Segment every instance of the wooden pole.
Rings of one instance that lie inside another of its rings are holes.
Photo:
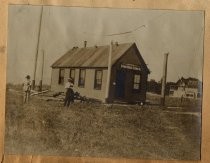
[[[105,97],[106,101],[107,104],[109,100],[109,98],[108,100],[109,96],[110,83],[111,75],[112,61],[112,49],[113,41],[111,41],[109,48],[108,64],[107,76],[106,91]]]
[[[45,54],[43,49],[42,61],[41,74],[41,78],[39,86],[40,86],[39,89],[40,93],[42,90],[42,86],[43,78],[44,66],[44,62]]]
[[[167,75],[167,71],[168,57],[169,53],[165,53],[164,55],[163,70],[162,84],[161,95],[161,105],[164,106],[165,106],[165,91],[166,83]]]
[[[40,40],[41,30],[43,15],[43,4],[41,8],[40,19],[39,25],[38,38],[37,45],[35,57],[34,68],[33,78],[32,83],[32,88],[34,91],[35,87],[35,82],[36,74],[37,64],[39,49]]]

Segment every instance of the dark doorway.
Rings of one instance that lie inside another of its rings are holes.
[[[122,70],[117,70],[116,77],[116,89],[115,94],[116,98],[124,98],[125,94],[125,82],[126,74],[125,70],[121,69]]]

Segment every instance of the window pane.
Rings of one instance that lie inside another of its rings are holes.
[[[140,74],[134,74],[133,87],[134,90],[140,90]]]
[[[58,83],[60,84],[64,84],[64,75],[65,69],[60,69],[59,72],[59,78]]]
[[[101,79],[102,75],[102,72],[101,71],[97,71],[96,75],[96,79]]]
[[[139,84],[134,84],[134,89],[139,89]]]
[[[79,75],[79,81],[78,85],[80,86],[84,86],[85,84],[85,70],[83,69],[81,69]]]
[[[134,83],[140,83],[140,75],[135,75],[134,78]]]
[[[74,79],[75,75],[75,71],[76,70],[72,69],[70,71],[70,77]]]
[[[95,77],[94,88],[97,89],[101,89],[102,81],[102,70],[96,70],[95,73]]]
[[[81,85],[84,85],[84,79],[81,79],[80,82]]]
[[[102,82],[102,80],[100,79],[98,79],[96,80],[97,84],[101,84]]]
[[[81,70],[80,75],[81,78],[84,78],[85,76],[85,70]]]

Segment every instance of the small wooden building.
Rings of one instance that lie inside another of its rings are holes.
[[[150,72],[141,55],[135,43],[130,43],[120,44],[116,43],[112,45],[112,52],[110,77],[108,77],[108,60],[110,52],[109,53],[110,46],[103,46],[85,47],[81,48],[75,47],[70,50],[60,58],[52,65],[52,69],[51,90],[54,91],[61,92],[65,91],[64,85],[69,77],[73,78],[74,82],[74,91],[78,92],[82,95],[87,97],[92,98],[98,99],[104,102],[113,102],[118,101],[129,102],[145,102],[146,98],[147,77]]]

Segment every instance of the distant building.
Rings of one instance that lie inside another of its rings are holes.
[[[193,78],[186,78],[186,79],[182,77],[182,78],[177,81],[175,85],[171,85],[170,87],[169,96],[174,97],[180,97],[191,98],[196,99],[201,97],[201,93],[202,89],[201,91],[202,86],[201,88],[202,83],[197,79]]]
[[[106,101],[111,102],[117,101],[132,102],[145,102],[146,98],[146,93],[147,79],[150,72],[141,55],[135,43],[130,43],[120,44],[116,43],[112,45],[111,75],[109,82],[109,89],[107,89],[108,85],[107,79],[109,50],[109,46],[102,46],[86,47],[86,42],[83,48],[74,47],[55,62],[52,66],[52,71],[51,88],[53,91],[64,92],[64,84],[70,76],[74,81],[74,89],[82,95],[92,98],[98,99],[104,102]],[[108,98],[106,98],[106,88],[108,91]]]

